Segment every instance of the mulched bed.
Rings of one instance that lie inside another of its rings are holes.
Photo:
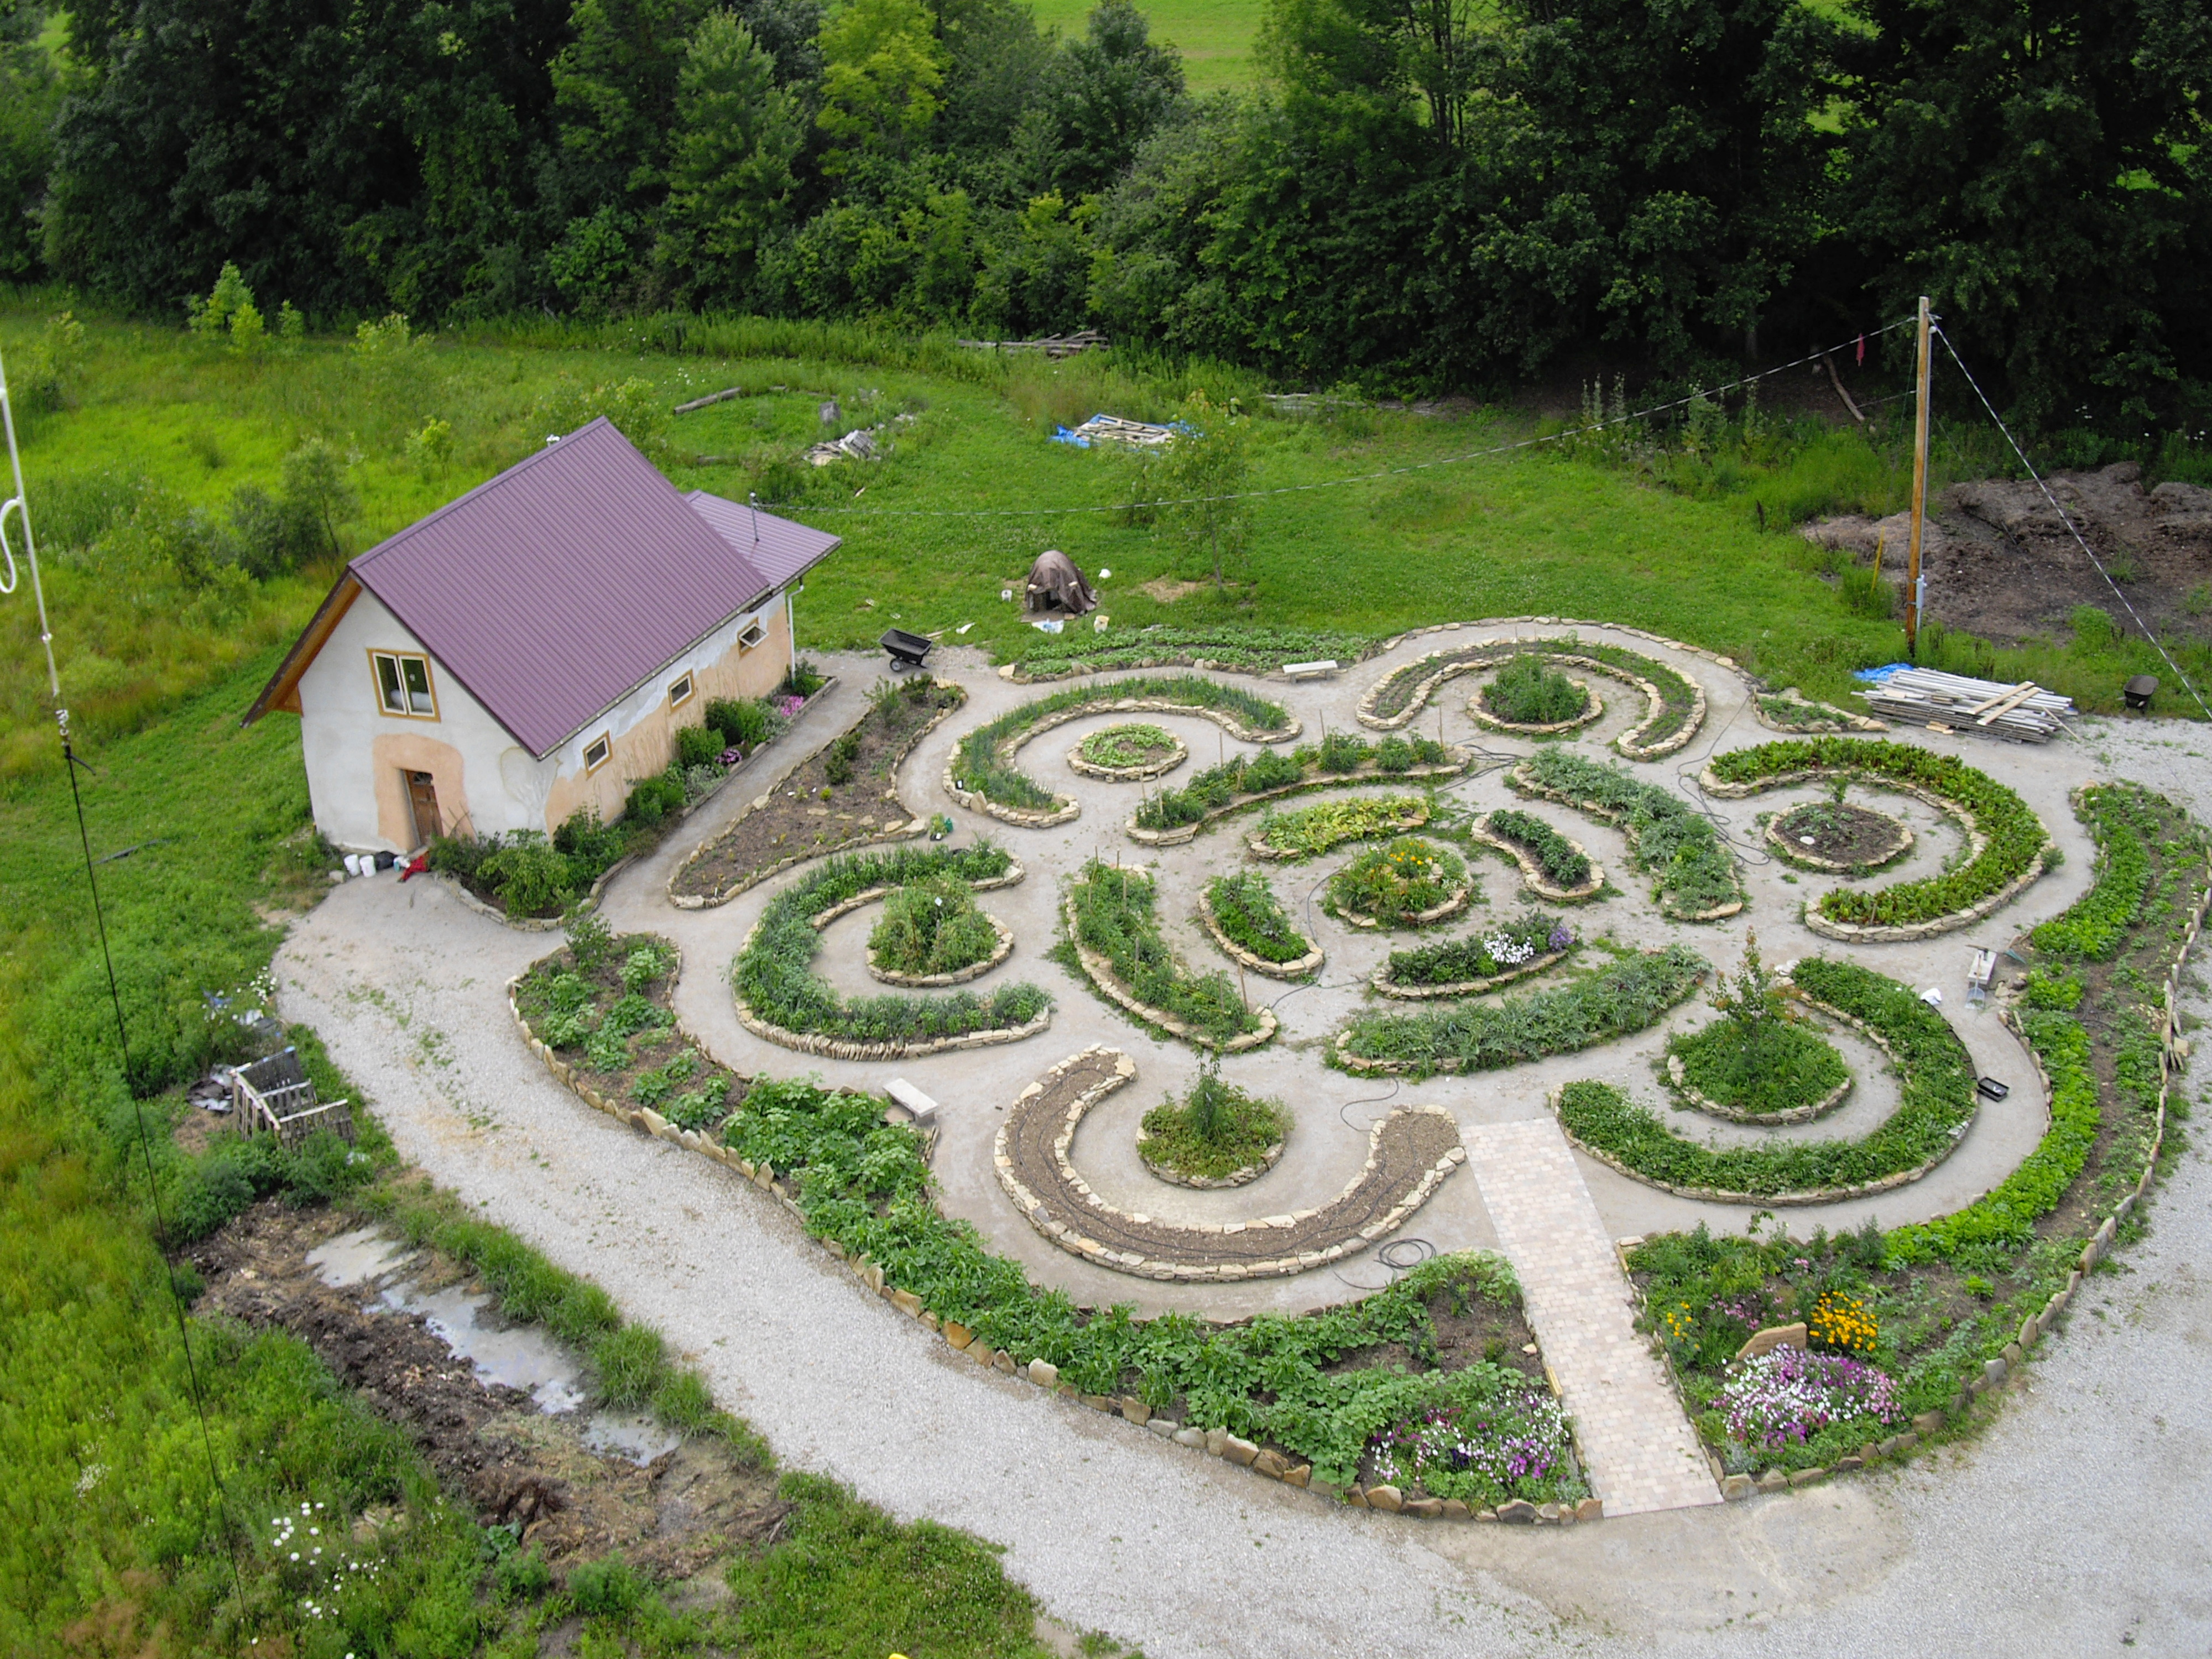
[[[916,680],[901,687],[901,696],[873,708],[799,766],[767,796],[767,805],[749,811],[678,873],[670,890],[676,896],[713,899],[730,892],[755,873],[796,857],[823,854],[897,830],[914,817],[899,799],[893,773],[922,730],[965,702],[964,689]],[[849,757],[850,776],[842,783],[830,782],[832,751],[850,734],[858,734]],[[919,702],[907,693],[911,685],[928,685],[927,695]]]
[[[1886,814],[1848,803],[1814,802],[1795,808],[1777,820],[1774,828],[1791,853],[1861,869],[1871,869],[1888,861],[1902,850],[1906,835],[1901,824]]]

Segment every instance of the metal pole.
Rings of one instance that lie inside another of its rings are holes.
[[[1920,586],[1929,437],[1931,370],[1931,314],[1929,296],[1919,296],[1917,323],[1917,349],[1915,450],[1905,613],[1908,656],[1916,659],[1920,619]]]

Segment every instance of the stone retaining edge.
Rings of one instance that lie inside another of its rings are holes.
[[[1530,977],[1565,958],[1576,946],[1564,951],[1547,952],[1504,972],[1485,978],[1434,986],[1400,986],[1389,979],[1388,959],[1370,977],[1370,984],[1381,994],[1398,1000],[1423,1000],[1481,994],[1526,977]]]
[[[1197,912],[1202,925],[1224,952],[1239,964],[1268,977],[1294,981],[1318,969],[1325,959],[1325,949],[1316,943],[1305,955],[1289,963],[1271,963],[1231,941],[1222,929],[1211,906],[1209,886],[1200,889]]]
[[[1583,693],[1589,705],[1583,714],[1569,720],[1547,723],[1516,723],[1495,715],[1483,707],[1480,690],[1470,695],[1466,713],[1480,726],[1502,732],[1530,737],[1553,736],[1582,728],[1602,718],[1607,708],[1604,702],[1584,682],[1569,681]]]
[[[1345,1046],[1352,1034],[1347,1027],[1338,1031],[1331,1045],[1345,1070],[1354,1075],[1406,1075],[1421,1068],[1421,1062],[1401,1060],[1371,1060],[1350,1054]],[[1465,1070],[1465,1060],[1454,1057],[1426,1068],[1430,1075],[1459,1075]],[[1690,981],[1693,985],[1703,982],[1706,972],[1701,972]],[[1557,1055],[1547,1055],[1540,1058],[1550,1059]],[[1644,955],[1658,954],[1655,952],[1641,952]],[[1669,1007],[1680,1006],[1679,1001]]]
[[[1115,768],[1092,763],[1082,757],[1082,742],[1068,750],[1066,758],[1069,767],[1079,775],[1110,781],[1147,781],[1166,775],[1190,759],[1190,750],[1181,738],[1169,732],[1174,746],[1170,755],[1161,760],[1127,768]]]
[[[1819,857],[1790,842],[1779,831],[1778,826],[1784,814],[1778,814],[1769,819],[1764,830],[1764,838],[1783,861],[1806,871],[1854,878],[1875,873],[1904,858],[1917,842],[1909,827],[1896,819],[1889,820],[1903,837],[1902,842],[1883,858],[1871,863],[1849,864]]]
[[[878,966],[872,950],[867,951],[865,966],[871,976],[884,983],[903,988],[941,988],[969,982],[990,972],[1006,960],[1015,947],[1015,935],[1004,923],[987,912],[983,914],[994,930],[998,943],[988,958],[944,974],[921,975],[908,975]]]

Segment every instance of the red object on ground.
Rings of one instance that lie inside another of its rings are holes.
[[[406,865],[401,872],[399,880],[403,883],[411,877],[426,872],[428,866],[428,858],[426,854],[417,856]]]

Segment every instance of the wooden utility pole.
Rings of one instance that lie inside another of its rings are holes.
[[[1929,438],[1929,398],[1931,377],[1931,314],[1928,295],[1919,297],[1917,314],[1917,359],[1914,465],[1905,615],[1908,656],[1917,660],[1917,643],[1920,621],[1920,586]]]

